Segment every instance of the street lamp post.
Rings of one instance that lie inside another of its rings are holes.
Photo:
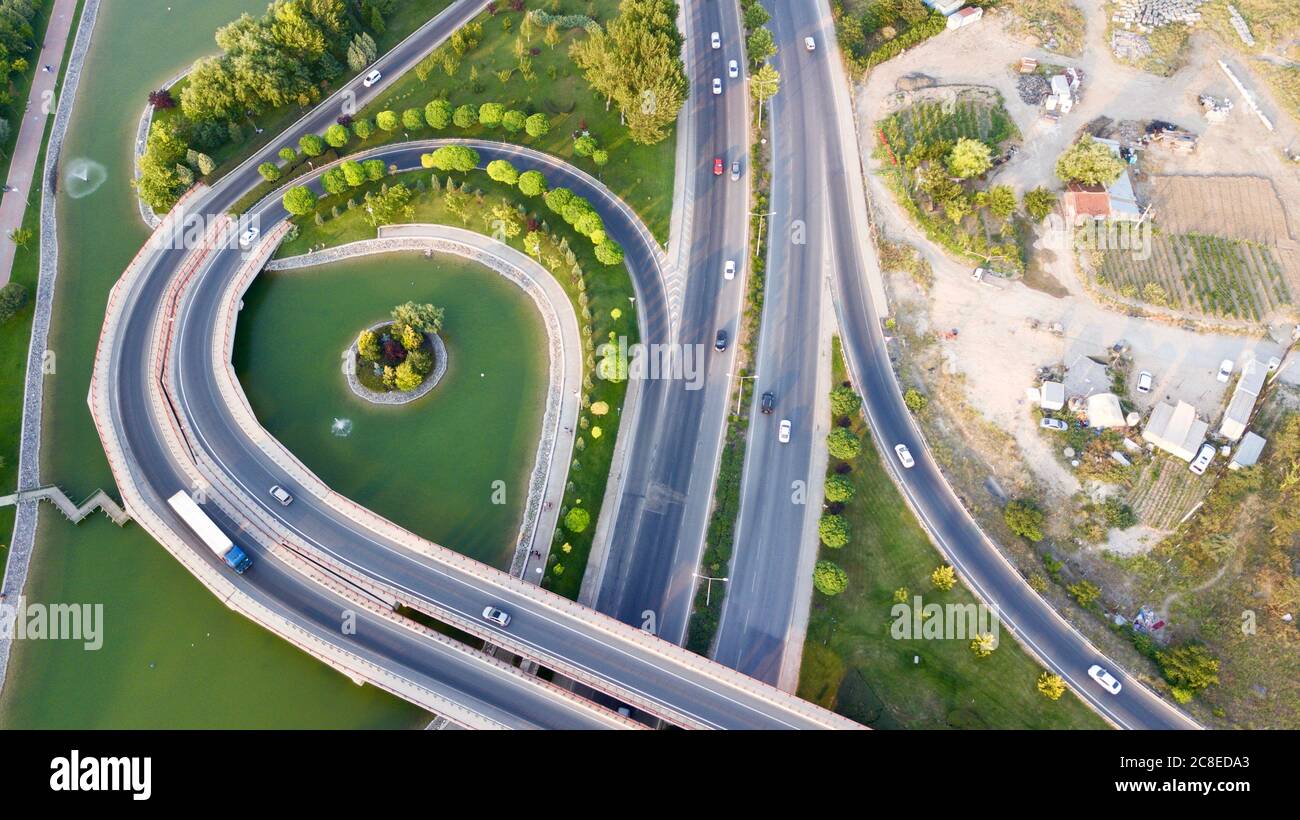
[[[743,382],[747,379],[757,379],[756,375],[742,375],[739,377],[737,403],[735,414],[739,415],[741,411],[741,404],[743,397]]]
[[[706,581],[706,607],[710,605],[711,597],[711,588],[712,582],[716,581],[724,583],[728,581],[728,577],[717,578],[697,573],[693,573],[696,578]]]
[[[770,211],[766,212],[751,212],[751,216],[759,218],[759,224],[756,248],[762,248],[762,238],[763,228],[766,218],[774,215],[775,211]]]

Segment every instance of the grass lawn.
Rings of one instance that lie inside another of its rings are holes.
[[[978,658],[969,647],[970,640],[894,640],[890,635],[895,589],[907,588],[909,602],[919,594],[927,604],[970,604],[976,599],[960,584],[947,593],[936,590],[929,581],[930,573],[944,562],[903,501],[883,466],[864,422],[857,416],[851,427],[864,443],[860,455],[851,461],[852,472],[847,474],[858,490],[842,511],[852,530],[849,545],[839,549],[822,548],[819,558],[834,561],[849,574],[848,590],[831,598],[815,590],[797,694],[874,728],[1105,728],[1106,724],[1070,692],[1054,703],[1039,693],[1035,686],[1042,669],[1004,630],[998,647],[990,657]],[[846,379],[838,337],[834,343],[834,382],[841,385]]]
[[[315,106],[302,107],[295,104],[270,111],[257,118],[240,121],[247,137],[242,142],[226,143],[209,154],[217,164],[217,168],[205,181],[210,185],[276,138]],[[386,23],[386,30],[375,37],[379,55],[383,55],[413,32],[447,8],[453,0],[404,0],[393,11]],[[180,97],[188,78],[182,78],[170,88],[178,107],[155,112],[155,122],[182,117],[179,106]],[[338,82],[324,93],[328,95],[357,76],[345,67],[345,72]],[[263,129],[261,133],[254,131],[255,127]]]
[[[482,190],[482,197],[471,197],[467,223],[447,209],[442,194],[426,191],[413,197],[414,214],[410,222],[456,225],[489,234],[489,208],[504,201],[529,205],[529,219],[548,224],[552,239],[544,240],[541,263],[555,275],[573,304],[586,345],[584,368],[584,410],[580,416],[578,434],[561,511],[561,520],[569,508],[582,507],[590,511],[590,523],[580,534],[558,528],[543,586],[569,598],[577,598],[596,526],[618,433],[618,424],[627,384],[595,378],[596,349],[612,336],[626,337],[629,347],[639,341],[636,318],[629,299],[635,294],[625,266],[607,267],[596,260],[589,240],[578,234],[537,199],[525,199],[515,187],[496,182],[481,170],[456,176],[458,184],[465,182],[467,192]],[[376,230],[366,223],[361,203],[364,192],[383,183],[375,182],[346,194],[323,198],[319,210],[328,214],[337,205],[341,213],[317,226],[312,218],[302,219],[299,237],[280,246],[279,257],[303,254],[313,247],[333,246],[376,236]],[[420,171],[385,178],[384,183],[428,184],[432,172]],[[581,280],[573,274],[560,241],[565,239],[583,273]],[[603,401],[609,409],[605,416],[595,416],[590,408]],[[508,243],[522,252],[524,230]],[[355,209],[345,209],[349,195],[359,204]],[[445,191],[447,175],[440,176]]]
[[[28,303],[16,316],[0,327],[0,494],[6,494],[17,488],[17,479],[26,369],[39,269],[40,198],[36,196],[24,213],[23,227],[32,231],[34,238],[27,248],[17,248],[9,280],[21,284],[28,290]],[[0,507],[0,578],[3,573],[16,512],[16,507]],[[32,179],[23,188],[30,191],[44,168],[46,146],[53,117],[47,119],[45,132]],[[83,4],[79,3],[75,11],[70,39],[74,37],[79,23]],[[62,90],[64,68],[71,51],[70,43],[65,53],[56,90]],[[7,177],[10,151],[6,150],[2,173]],[[45,13],[41,12],[37,22],[42,33],[46,24]],[[19,91],[26,95],[32,78],[27,77]],[[13,133],[15,140],[18,130],[15,126]]]

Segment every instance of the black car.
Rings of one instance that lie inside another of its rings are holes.
[[[717,331],[715,342],[715,351],[722,352],[726,350],[728,342],[728,335],[726,331],[722,329]]]
[[[773,413],[775,402],[774,392],[768,391],[761,396],[761,412],[764,414],[769,414]]]

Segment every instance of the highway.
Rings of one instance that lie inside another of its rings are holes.
[[[977,525],[941,474],[903,401],[885,346],[881,314],[869,283],[881,275],[868,232],[861,168],[848,86],[836,44],[827,0],[810,3],[769,3],[773,31],[784,56],[781,63],[782,86],[776,111],[782,119],[774,144],[776,179],[809,180],[813,190],[820,189],[826,201],[798,203],[799,191],[792,191],[791,213],[803,207],[824,215],[825,225],[808,222],[809,242],[828,235],[827,266],[831,273],[835,309],[849,369],[885,462],[923,525],[966,584],[999,615],[1004,631],[1014,634],[1044,665],[1063,677],[1080,696],[1117,727],[1140,729],[1198,729],[1190,718],[1132,678],[1099,651],[1034,592]],[[739,641],[739,648],[722,661],[740,659],[737,667],[765,671],[775,650],[764,647],[763,636],[781,639],[780,624],[790,619],[784,612],[772,612],[751,642]],[[760,583],[776,586],[754,599],[777,611],[787,603],[779,585],[794,586],[794,577],[781,578],[771,565],[761,567],[775,576]],[[1124,683],[1119,695],[1109,695],[1085,674],[1093,663],[1104,665]],[[817,89],[816,113],[802,118],[789,115],[812,90]],[[906,444],[917,462],[912,469],[903,469],[891,452],[896,443]],[[818,51],[809,55],[798,45],[804,36],[814,36]],[[744,593],[733,580],[728,605]],[[736,575],[743,569],[738,560],[750,544],[740,543]],[[777,222],[774,234],[787,228]]]
[[[224,483],[243,490],[227,499],[236,505],[254,503],[240,518],[274,517],[299,540],[412,605],[424,605],[477,635],[564,673],[574,673],[605,691],[632,695],[650,713],[676,715],[692,726],[727,728],[820,728],[853,724],[613,620],[463,557],[413,552],[383,531],[368,529],[297,485],[234,421],[213,375],[226,366],[213,346],[217,310],[223,284],[230,281],[244,256],[237,248],[215,250],[189,284],[174,327],[172,406],[194,431],[197,447],[220,468]],[[502,685],[502,671],[473,657],[450,674],[443,651],[418,634],[366,619],[356,635],[340,635],[338,597],[283,567],[260,546],[250,545],[255,568],[230,581],[280,611],[287,611],[313,633],[373,659],[375,663],[500,717],[503,724],[584,728],[610,724],[610,718],[583,707],[554,708],[564,697],[538,683],[530,699],[517,697],[518,679]],[[131,482],[142,489],[151,509],[215,566],[217,561],[201,548],[161,499],[189,484],[162,435],[166,421],[150,400],[155,322],[167,283],[180,270],[189,250],[150,250],[135,286],[122,295],[123,324],[108,355],[110,424],[123,445]],[[593,202],[611,234],[624,246],[637,291],[643,339],[664,339],[667,320],[653,239],[620,201],[589,177],[553,159],[513,146],[474,142],[485,161],[507,157],[522,169],[542,169],[551,185],[566,185]],[[255,166],[302,133],[323,131],[336,117],[333,98],[189,205],[191,212],[217,216],[260,181]],[[387,55],[378,63],[388,83],[485,4],[454,4],[421,36]],[[419,169],[419,155],[448,140],[388,146],[370,153],[404,169]],[[255,214],[265,235],[286,216],[276,195],[258,204]],[[489,602],[509,610],[514,618],[506,631],[487,624],[478,615]],[[265,488],[280,482],[298,497],[290,508],[273,505]],[[359,106],[382,93],[384,84],[366,91],[354,83]],[[237,534],[243,527],[208,504],[220,524]],[[320,170],[295,182],[319,186]],[[641,417],[654,419],[654,404]]]
[[[814,437],[825,434],[817,416],[818,374],[823,287],[832,219],[826,196],[826,174],[808,172],[825,164],[826,85],[820,73],[805,66],[819,59],[805,50],[802,38],[815,11],[800,4],[767,3],[778,53],[770,60],[781,76],[781,90],[771,99],[772,181],[769,254],[762,323],[756,363],[755,406],[767,390],[775,394],[775,410],[768,416],[752,406],[734,554],[714,652],[715,660],[776,686],[784,664],[797,665],[804,635],[795,625],[801,591],[806,595],[808,586],[798,583],[809,533],[809,506],[806,492],[797,504],[794,483],[810,489],[822,479],[811,474]],[[783,444],[777,439],[780,420],[791,420],[791,441]],[[807,227],[802,243],[794,228],[798,221]]]
[[[675,338],[704,368],[699,382],[682,379],[642,379],[642,409],[622,491],[615,510],[605,509],[601,515],[617,515],[595,607],[627,623],[648,628],[667,640],[680,644],[685,638],[718,466],[736,358],[735,341],[745,292],[749,188],[747,106],[742,29],[736,4],[728,2],[695,2],[684,5],[689,93],[685,112],[691,123],[677,138],[691,140],[687,164],[694,192],[687,201],[690,238],[681,326]],[[724,329],[732,343],[721,353],[714,351],[715,333]],[[725,282],[722,272],[727,259],[737,263],[736,278]],[[727,61],[735,59],[742,66],[740,78],[727,77]],[[730,180],[730,163],[738,158],[743,165],[740,181]],[[717,177],[713,170],[714,157],[723,157],[727,172]],[[724,94],[712,95],[712,78],[722,78]],[[720,33],[721,48],[712,49],[709,35]]]

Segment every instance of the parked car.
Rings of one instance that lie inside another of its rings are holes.
[[[1094,665],[1089,668],[1088,673],[1096,682],[1113,695],[1117,694],[1121,691],[1122,687],[1121,683],[1107,670],[1099,665]]]
[[[775,403],[775,394],[771,391],[767,391],[762,394],[760,407],[763,414],[773,414]]]
[[[715,176],[719,176],[723,174],[724,170],[724,160],[720,157],[715,157],[713,164],[713,172]]]
[[[731,180],[735,181],[739,180],[741,173],[741,164],[739,160],[735,160],[731,163],[730,174]]]
[[[982,281],[982,278],[989,272],[988,269],[981,267],[977,267],[973,269],[971,276],[972,280],[977,282]]]
[[[511,617],[508,613],[496,607],[490,605],[482,611],[482,617],[488,621],[496,624],[503,629],[509,625]]]
[[[1204,474],[1214,459],[1216,449],[1211,443],[1203,443],[1196,456],[1189,466],[1189,470],[1195,474],[1200,475]]]
[[[1040,420],[1040,427],[1042,428],[1060,431],[1068,431],[1068,424],[1062,420],[1046,417]]]
[[[715,31],[711,33],[711,47],[714,49],[719,49],[721,45],[720,33]]]
[[[1235,362],[1231,359],[1224,359],[1221,364],[1217,374],[1217,381],[1224,383],[1228,382],[1235,367]]]
[[[778,434],[778,441],[781,443],[787,443],[790,441],[791,433],[791,423],[789,419],[784,419],[780,422]]]
[[[721,78],[717,78],[715,77],[712,82],[712,92],[714,95],[718,95],[722,94],[722,83]]]
[[[814,38],[810,36],[806,36],[804,40],[805,47],[807,51],[811,52],[815,51],[816,45]]]
[[[727,260],[724,264],[724,280],[731,280],[735,278],[736,270],[736,264],[734,260]]]
[[[734,59],[729,61],[728,66],[728,77],[734,79],[739,77],[738,61],[734,60]]]
[[[715,339],[715,351],[722,352],[727,349],[728,341],[728,333],[723,329],[718,329]]]
[[[381,71],[373,70],[363,78],[363,86],[367,88],[373,87],[382,77]]]
[[[279,485],[273,485],[269,490],[269,494],[280,504],[287,507],[291,504],[293,499],[291,495]]]
[[[909,469],[913,467],[915,462],[907,447],[900,443],[894,447],[895,452],[900,462],[904,468]]]
[[[1148,371],[1143,371],[1139,373],[1136,388],[1139,393],[1147,393],[1151,392],[1153,385],[1153,374]]]

